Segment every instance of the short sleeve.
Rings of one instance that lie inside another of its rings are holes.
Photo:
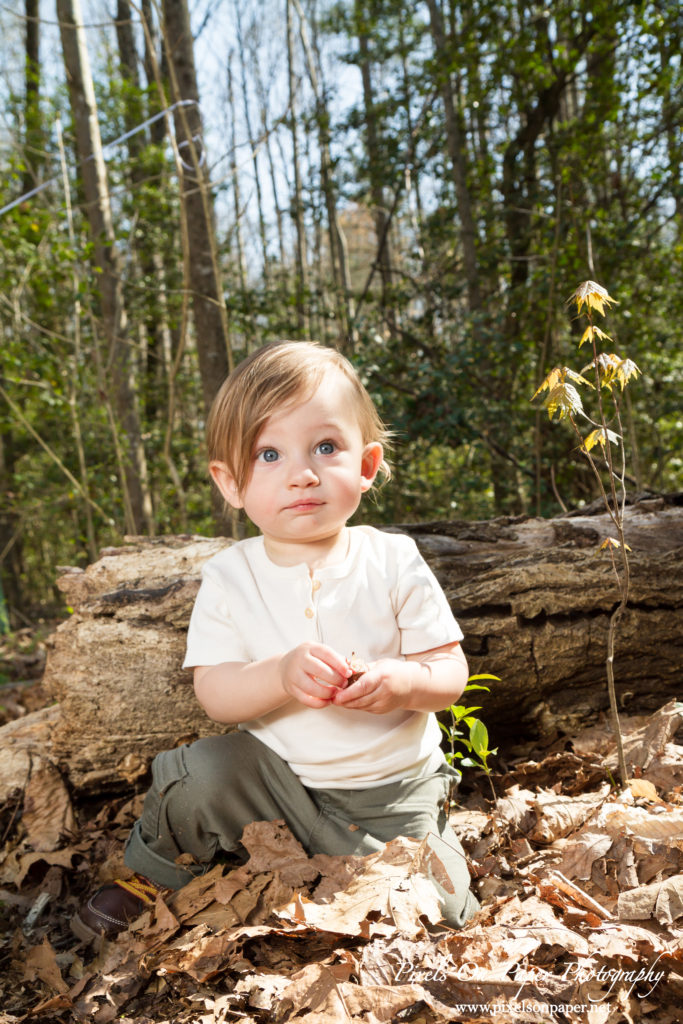
[[[231,661],[247,662],[251,660],[245,645],[236,628],[231,616],[226,593],[219,583],[205,571],[193,609],[188,630],[186,653],[183,668],[190,668],[198,666],[219,664]]]
[[[401,637],[401,654],[413,654],[463,640],[463,633],[452,613],[445,595],[434,574],[420,554],[413,538],[401,537],[402,541],[394,599],[395,614]]]

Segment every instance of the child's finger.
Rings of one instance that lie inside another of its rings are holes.
[[[345,680],[352,674],[352,670],[345,659],[333,649],[323,644],[312,644],[309,650],[310,655],[326,665]]]
[[[346,676],[325,661],[315,657],[311,657],[306,661],[305,672],[319,681],[337,688],[345,684]]]
[[[312,701],[319,702],[320,706],[330,703],[339,690],[336,686],[322,682],[305,672],[301,672],[291,681],[290,692],[295,698],[305,703]],[[302,700],[303,696],[307,699]]]
[[[371,702],[373,693],[375,688],[373,677],[370,673],[366,673],[355,682],[349,686],[335,694],[334,703],[356,709],[361,709]]]

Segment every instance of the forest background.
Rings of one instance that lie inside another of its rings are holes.
[[[88,0],[0,2],[1,59],[0,182],[0,557],[5,629],[57,611],[56,566],[85,564],[127,534],[244,532],[248,524],[223,520],[207,485],[203,434],[207,408],[226,372],[254,347],[280,338],[315,339],[338,347],[355,363],[396,439],[392,477],[361,514],[376,523],[560,512],[589,503],[598,491],[570,430],[554,427],[529,399],[553,364],[574,362],[578,325],[564,302],[582,280],[597,279],[618,302],[608,323],[615,350],[635,360],[643,375],[624,398],[630,489],[672,491],[683,483],[680,326],[683,301],[683,76],[681,65],[683,15],[678,0],[559,0],[551,6],[525,0],[338,0]]]

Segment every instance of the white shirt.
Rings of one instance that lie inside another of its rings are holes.
[[[252,662],[284,653],[305,641],[323,642],[347,658],[354,654],[366,662],[414,654],[460,640],[463,636],[440,586],[410,537],[363,526],[349,528],[349,549],[343,562],[310,571],[305,563],[287,567],[274,564],[267,555],[262,536],[235,543],[204,564],[200,588],[190,621],[184,667],[207,666],[231,661]],[[434,714],[400,709],[381,715],[334,706],[312,709],[292,701],[261,717],[239,724],[278,753],[307,786],[318,788],[368,788],[417,774],[431,758],[443,759],[439,751],[440,731]]]

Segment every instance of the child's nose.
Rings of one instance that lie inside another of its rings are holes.
[[[295,486],[308,486],[317,483],[319,479],[312,465],[309,461],[302,459],[293,466],[290,478],[290,483]]]

